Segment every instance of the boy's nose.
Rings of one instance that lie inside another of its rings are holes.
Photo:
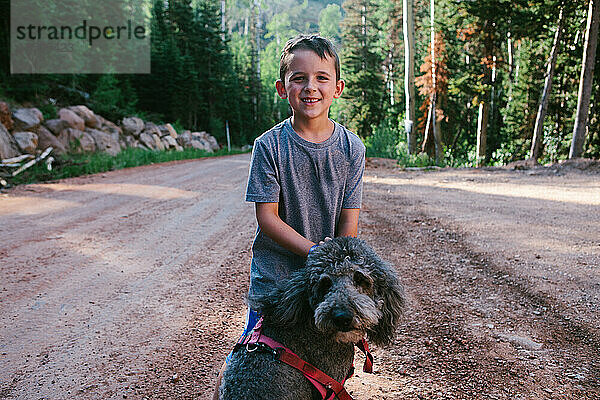
[[[309,79],[304,89],[307,91],[311,92],[316,90],[316,85],[314,81],[310,79]]]

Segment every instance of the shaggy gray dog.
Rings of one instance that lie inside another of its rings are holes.
[[[300,357],[339,382],[345,378],[352,366],[354,351],[354,343],[367,336],[369,341],[382,346],[391,342],[405,304],[404,290],[393,268],[385,262],[364,242],[356,238],[339,237],[318,246],[309,256],[305,267],[293,273],[289,280],[282,283],[267,295],[249,299],[249,306],[263,314],[263,334],[283,344]],[[221,400],[295,400],[322,399],[320,394],[301,372],[282,362],[273,359],[273,354],[266,351],[249,351],[244,347],[238,347],[233,353],[224,373],[219,395]]]

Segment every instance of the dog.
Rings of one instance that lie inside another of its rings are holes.
[[[249,306],[262,314],[261,333],[288,348],[302,359],[338,382],[343,382],[353,367],[354,345],[366,336],[371,343],[385,345],[391,342],[406,304],[404,290],[394,269],[384,261],[362,240],[350,237],[339,237],[322,244],[309,254],[305,267],[294,272],[287,281],[282,282],[268,294],[249,298]],[[237,345],[224,372],[218,398],[225,400],[321,400],[325,397],[319,391],[299,370],[274,358],[275,352],[255,346]]]

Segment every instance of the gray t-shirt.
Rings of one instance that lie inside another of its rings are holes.
[[[246,202],[278,202],[278,212],[281,219],[303,236],[316,243],[327,237],[334,237],[341,210],[345,208],[360,208],[362,197],[362,179],[365,162],[365,147],[359,137],[336,122],[333,134],[326,141],[319,143],[312,143],[300,137],[292,128],[289,118],[255,139],[246,193]],[[252,247],[250,294],[262,294],[269,290],[275,282],[288,277],[291,272],[303,266],[306,259],[285,249],[263,234],[259,226]]]

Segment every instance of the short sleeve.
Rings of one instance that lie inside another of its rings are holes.
[[[256,139],[253,149],[246,192],[246,201],[251,202],[279,202],[280,187],[277,167],[273,153],[266,144]]]
[[[363,182],[362,182],[365,165],[365,146],[361,143],[353,154],[349,164],[348,175],[346,181],[343,203],[342,204],[342,208],[361,208],[362,200],[362,190]]]

